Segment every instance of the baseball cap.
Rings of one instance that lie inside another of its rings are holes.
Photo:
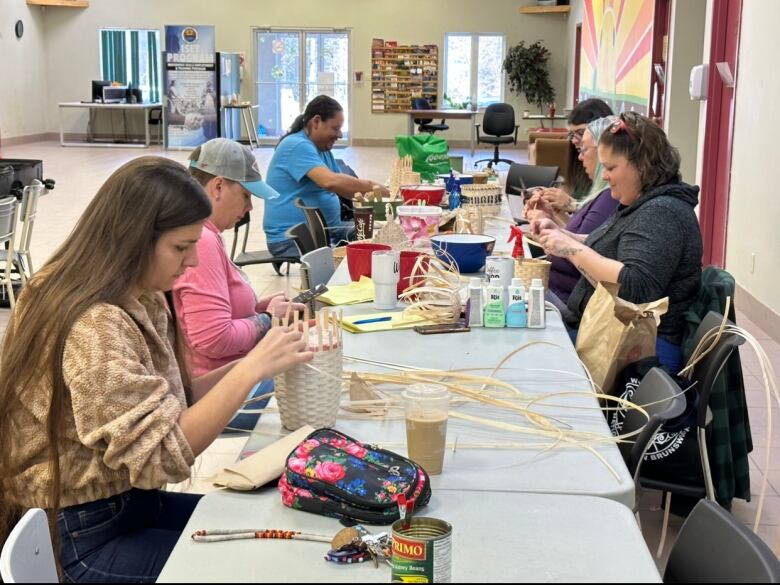
[[[190,166],[215,176],[221,176],[239,183],[254,196],[264,199],[274,199],[279,197],[279,193],[262,180],[255,157],[249,148],[233,140],[225,138],[215,138],[202,145],[198,159],[190,161]]]

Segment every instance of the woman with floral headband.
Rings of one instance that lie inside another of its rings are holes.
[[[702,247],[700,228],[694,210],[698,202],[698,187],[681,182],[679,151],[671,145],[662,129],[648,118],[633,112],[625,112],[601,136],[598,147],[599,159],[604,168],[603,175],[619,205],[616,212],[601,226],[586,237],[568,232],[548,219],[534,220],[532,230],[549,255],[566,258],[579,269],[582,276],[569,297],[567,324],[576,329],[597,282],[620,283],[620,298],[636,303],[643,303],[669,296],[669,309],[659,324],[656,349],[661,364],[673,371],[679,371],[682,359],[680,347],[685,329],[684,314],[696,298],[700,287]]]

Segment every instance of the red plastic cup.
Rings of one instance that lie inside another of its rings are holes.
[[[391,250],[391,245],[356,242],[347,245],[346,253],[346,257],[349,273],[352,281],[358,281],[363,276],[371,277],[372,254],[374,251]]]
[[[400,264],[399,268],[400,272],[400,278],[398,284],[397,291],[399,295],[407,288],[413,284],[422,278],[417,278],[414,283],[411,279],[412,271],[419,256],[428,256],[420,251],[401,251],[400,256]],[[422,266],[425,272],[427,272],[429,263],[426,259]]]

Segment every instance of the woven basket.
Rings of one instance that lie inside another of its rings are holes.
[[[333,248],[333,253],[334,267],[337,269],[346,256],[346,252],[347,246],[341,246],[339,247]]]
[[[341,381],[343,370],[342,349],[340,347],[329,351],[316,352],[310,365],[330,375],[326,376],[306,365],[300,365],[275,377],[275,391],[282,425],[289,430],[296,430],[307,424],[315,428],[335,426],[339,407],[342,388]]]
[[[514,276],[521,279],[526,290],[530,289],[532,279],[537,278],[541,279],[546,290],[548,287],[551,264],[548,260],[516,258]]]

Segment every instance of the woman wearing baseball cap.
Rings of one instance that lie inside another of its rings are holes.
[[[290,302],[283,293],[258,299],[246,275],[229,259],[220,233],[231,229],[252,207],[252,196],[270,200],[279,195],[263,181],[251,150],[235,141],[217,137],[191,152],[189,172],[203,187],[211,203],[212,211],[197,243],[198,265],[188,269],[177,279],[173,289],[174,307],[187,343],[187,362],[194,376],[204,375],[245,356],[270,330],[272,315],[281,316],[287,313]],[[259,412],[267,401],[257,401],[246,406],[227,424],[228,430],[251,430],[257,422]],[[273,380],[266,380],[252,389],[247,399],[256,399],[273,391]],[[303,310],[303,305],[294,304],[291,310]]]

